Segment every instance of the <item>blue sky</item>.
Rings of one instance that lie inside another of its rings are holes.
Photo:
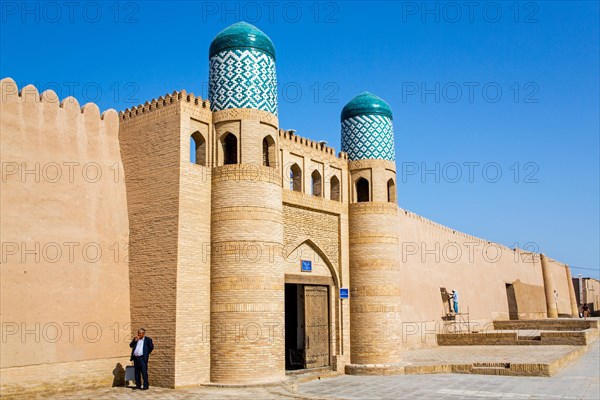
[[[245,19],[269,34],[276,46],[279,87],[280,126],[341,149],[339,116],[345,102],[367,89],[389,102],[394,113],[399,205],[453,228],[500,243],[541,252],[573,266],[573,273],[599,278],[599,71],[599,2],[517,1],[475,2],[269,2],[115,1],[43,2],[1,2],[0,75],[13,77],[20,86],[31,83],[42,89],[53,88],[62,98],[72,94],[82,103],[94,100],[102,109],[130,107],[181,88],[205,96],[207,87],[208,48],[213,37],[229,24]]]

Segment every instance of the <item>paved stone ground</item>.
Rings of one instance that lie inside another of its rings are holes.
[[[600,399],[600,341],[595,341],[590,347],[589,351],[576,361],[566,366],[560,373],[553,377],[524,377],[454,374],[379,376],[353,376],[347,375],[299,384],[297,393],[291,393],[281,388],[237,388],[197,387],[175,390],[152,387],[147,391],[140,391],[119,387],[88,390],[60,394],[48,397],[52,399],[252,399],[256,400],[294,398],[367,400],[374,399],[478,399],[482,398],[519,399]],[[507,352],[509,347],[518,347],[520,357],[530,360],[534,351],[543,347],[554,356],[565,351],[557,348],[569,346],[492,346],[500,352]],[[426,361],[427,352],[422,352],[422,361]],[[438,362],[439,352],[431,362]],[[476,358],[480,356],[476,352],[471,355]],[[470,351],[479,346],[469,346]],[[487,347],[488,359],[491,347]],[[442,348],[442,352],[446,352],[448,348]]]
[[[522,377],[454,374],[384,376],[377,377],[357,376],[346,375],[326,380],[308,382],[300,385],[298,393],[327,398],[350,399],[466,399],[492,398],[511,399],[600,399],[600,350],[599,341],[595,341],[590,347],[589,351],[576,361],[566,366],[560,373],[553,377]],[[524,354],[537,346],[525,347],[521,347]]]
[[[97,389],[84,390],[76,392],[58,394],[48,397],[38,397],[38,398],[62,400],[95,399],[142,399],[146,400],[150,399],[154,400],[163,399],[167,400],[186,399],[247,399],[262,400],[287,398],[285,390],[274,388],[223,388],[202,386],[185,389],[176,389],[176,390],[153,387],[146,391],[134,390],[130,388],[116,387]]]

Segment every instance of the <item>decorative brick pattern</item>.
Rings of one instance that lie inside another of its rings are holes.
[[[284,246],[291,251],[290,245],[299,243],[303,238],[310,238],[316,245],[327,257],[339,275],[339,220],[337,216],[316,211],[297,207],[288,204],[284,204],[283,209],[284,233]]]
[[[358,170],[370,168],[384,170],[389,170],[395,172],[396,170],[396,165],[394,161],[385,160],[377,159],[361,159],[355,160],[348,161],[348,166],[351,170],[356,171]]]
[[[227,109],[215,111],[212,113],[213,123],[217,124],[222,122],[240,120],[246,120],[259,121],[272,126],[275,128],[278,126],[278,120],[277,116],[268,112],[267,111],[249,108],[237,108],[233,109]]]

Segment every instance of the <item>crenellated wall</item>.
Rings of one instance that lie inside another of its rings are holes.
[[[484,329],[492,319],[510,319],[506,284],[514,286],[519,319],[545,318],[547,314],[544,280],[539,256],[519,249],[514,250],[498,244],[457,231],[405,210],[401,210],[398,221],[400,232],[403,344],[408,348],[428,347],[435,345],[435,332],[455,329],[451,323],[443,322],[442,317],[449,311],[441,299],[440,288],[445,287],[448,291],[457,290],[459,294],[459,312],[468,314],[463,317],[469,319],[474,329]],[[559,308],[567,314],[570,307],[565,266],[553,261],[550,266],[553,280],[559,288]]]
[[[122,379],[123,368],[129,362],[130,318],[129,280],[127,262],[129,235],[126,195],[118,136],[120,119],[113,109],[101,114],[97,106],[90,103],[82,106],[72,97],[61,100],[50,90],[41,94],[31,85],[19,89],[12,79],[1,80],[0,125],[2,172],[0,187],[2,258],[0,270],[0,312],[3,336],[0,354],[1,391],[3,396],[41,391],[46,394],[76,386],[110,385]]]

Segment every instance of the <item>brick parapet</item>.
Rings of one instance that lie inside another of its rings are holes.
[[[208,113],[210,113],[210,103],[200,97],[196,97],[193,93],[188,93],[184,90],[179,91],[175,91],[170,94],[165,95],[139,105],[131,107],[119,112],[119,116],[121,120],[126,121],[141,115],[144,115],[169,106],[181,103],[187,103],[188,105],[192,105],[204,110]]]

